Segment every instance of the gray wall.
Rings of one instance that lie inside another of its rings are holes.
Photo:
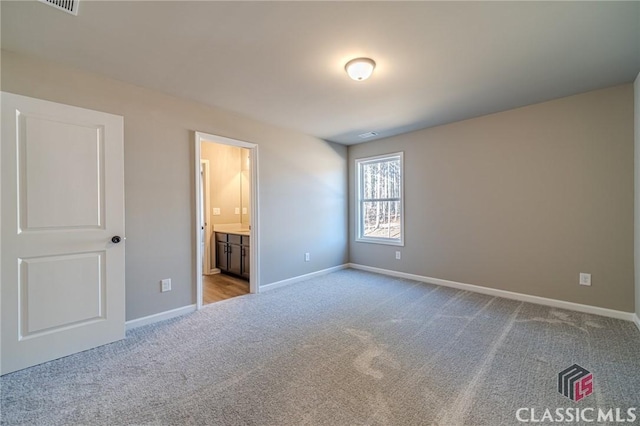
[[[125,116],[125,190],[127,239],[126,252],[126,286],[127,320],[133,319],[195,303],[195,228],[193,142],[195,130],[256,143],[259,147],[261,285],[347,263],[347,183],[346,148],[311,137],[251,120],[245,117],[91,74],[3,51],[1,86],[4,91]],[[159,279],[171,277],[174,290],[161,294]],[[311,252],[311,262],[304,262],[304,252]]]
[[[635,131],[635,213],[634,217],[635,223],[635,299],[635,313],[640,318],[640,72],[634,82],[634,119],[635,123],[634,127]]]
[[[349,147],[350,222],[350,261],[354,263],[448,280],[630,312],[634,311],[634,170],[633,85],[627,84],[415,132],[369,143]],[[405,151],[405,244],[400,261],[393,258],[397,247],[354,242],[353,168],[355,158],[398,151]],[[579,272],[592,273],[592,287],[578,286]]]

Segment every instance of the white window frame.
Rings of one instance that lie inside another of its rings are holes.
[[[357,159],[355,161],[355,186],[356,190],[355,199],[356,204],[355,227],[356,232],[355,241],[359,242],[399,246],[404,246],[404,152],[392,153]],[[400,201],[400,236],[399,240],[382,237],[369,237],[363,236],[364,226],[362,218],[362,212],[363,202],[372,200],[364,200],[362,194],[363,189],[361,176],[362,174],[362,165],[374,163],[395,158],[399,158],[400,162],[400,196],[399,200],[393,199],[386,199],[381,201]]]

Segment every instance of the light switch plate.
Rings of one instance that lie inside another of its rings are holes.
[[[169,278],[170,279],[165,279],[161,280],[161,292],[164,292],[171,291],[171,279]]]
[[[221,212],[220,208],[213,208],[213,215],[220,215],[221,213]]]

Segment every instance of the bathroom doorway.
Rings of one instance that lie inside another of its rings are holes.
[[[196,163],[195,195],[196,205],[196,278],[197,308],[219,301],[249,293],[256,293],[258,288],[258,258],[257,159],[257,145],[218,136],[196,132],[195,143]]]

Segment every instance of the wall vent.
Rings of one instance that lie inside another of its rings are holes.
[[[373,137],[378,135],[378,133],[371,131],[372,132],[368,132],[361,134],[359,134],[358,137],[364,139]]]
[[[73,15],[77,16],[78,10],[78,6],[79,0],[38,0],[41,2],[48,5]]]

